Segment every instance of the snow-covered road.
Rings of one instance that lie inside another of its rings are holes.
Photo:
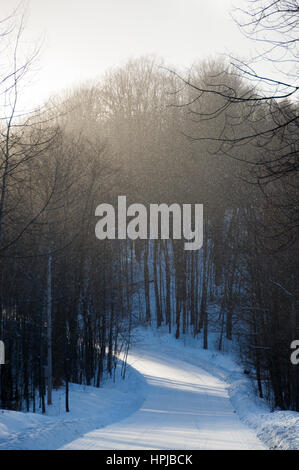
[[[241,422],[233,408],[227,392],[227,384],[194,364],[190,364],[179,350],[168,348],[153,348],[146,344],[130,354],[129,363],[141,373],[146,378],[146,398],[141,407],[127,418],[108,426],[90,432],[62,447],[62,449],[110,449],[114,450],[127,449],[227,449],[265,449],[265,447],[252,430],[247,427]]]

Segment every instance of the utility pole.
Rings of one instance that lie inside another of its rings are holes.
[[[47,404],[50,405],[52,404],[52,299],[51,290],[52,286],[51,271],[52,257],[49,252],[48,260],[48,264],[47,287],[47,362],[48,360],[47,375],[48,386],[47,395]]]

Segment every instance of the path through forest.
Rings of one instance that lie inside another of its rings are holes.
[[[159,348],[148,344],[140,345],[130,353],[129,363],[143,375],[147,383],[146,398],[141,407],[127,418],[106,427],[92,431],[64,446],[63,449],[169,449],[265,449],[263,443],[256,437],[255,433],[241,422],[231,403],[227,390],[227,384],[201,368],[189,363],[186,357],[181,355],[179,349],[173,349],[169,346]]]

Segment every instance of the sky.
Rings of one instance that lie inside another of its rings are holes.
[[[230,17],[233,0],[28,0],[28,10],[25,30],[22,41],[26,45],[42,44],[38,60],[30,79],[30,84],[23,90],[21,99],[24,107],[39,105],[51,96],[87,80],[99,78],[109,69],[126,63],[128,59],[149,54],[154,54],[165,59],[167,64],[183,68],[189,67],[195,62],[203,58],[220,54],[229,54],[243,58],[247,56],[253,46],[241,33]],[[11,11],[20,2],[15,0],[0,0],[0,18]]]

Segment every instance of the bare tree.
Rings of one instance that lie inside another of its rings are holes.
[[[174,104],[187,109],[194,126],[188,136],[192,142],[207,142],[210,154],[226,157],[248,164],[248,176],[242,175],[248,182],[258,184],[267,202],[274,207],[271,236],[277,238],[279,247],[286,245],[297,237],[299,224],[297,184],[298,186],[299,153],[298,60],[299,6],[298,0],[246,0],[243,7],[235,8],[234,19],[246,36],[257,42],[259,49],[258,56],[246,62],[231,58],[229,66],[219,63],[207,69],[203,64],[205,72],[198,77],[193,71],[185,78],[173,71],[191,92],[182,94],[181,104]],[[284,79],[278,71],[269,77],[258,74],[254,68],[256,59],[282,67]],[[211,120],[222,124],[212,127]],[[205,127],[210,129],[208,133],[204,131]]]

